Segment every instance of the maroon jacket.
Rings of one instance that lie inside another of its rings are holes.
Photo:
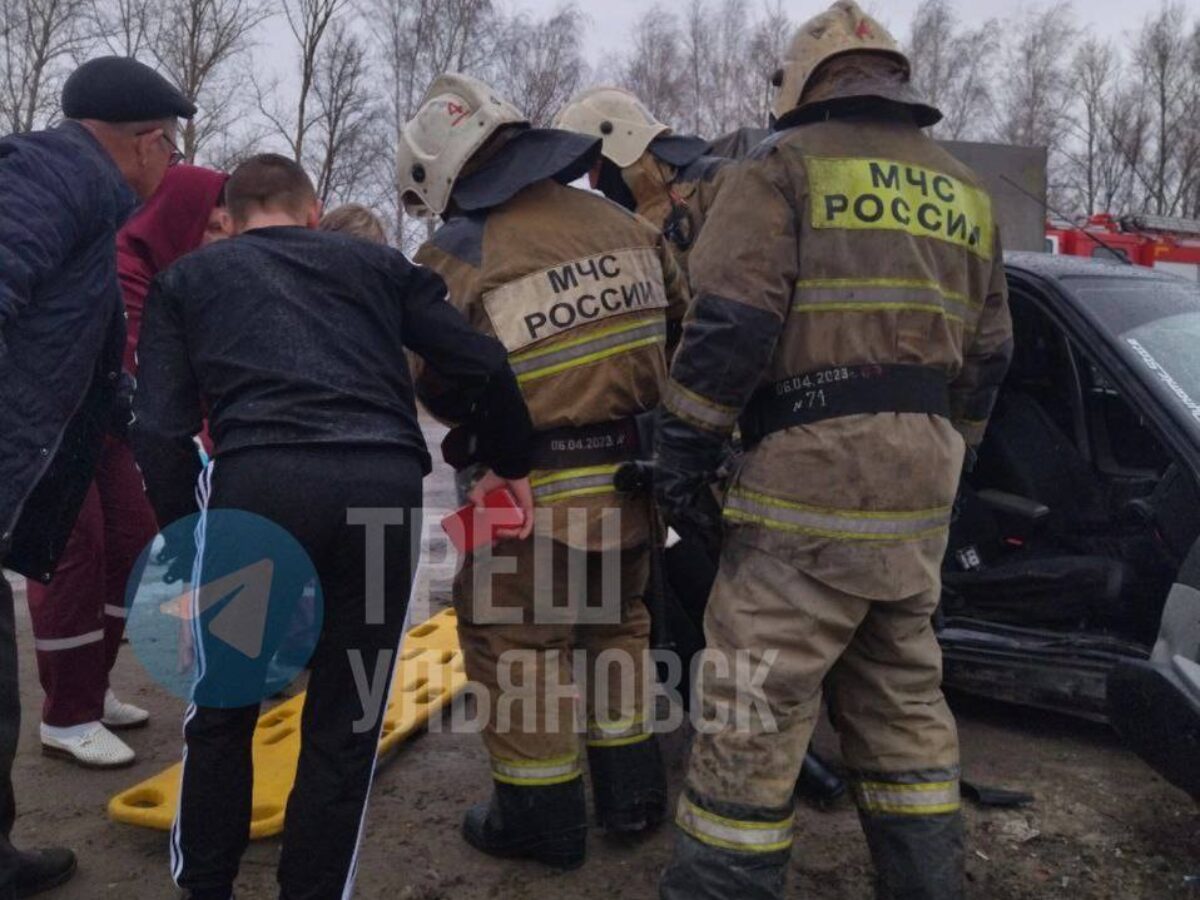
[[[188,165],[178,165],[170,169],[158,190],[126,224],[117,237],[118,273],[127,316],[127,336],[123,367],[128,373],[136,374],[136,352],[145,299],[154,277],[184,255],[200,246],[208,221],[228,177],[223,173]]]

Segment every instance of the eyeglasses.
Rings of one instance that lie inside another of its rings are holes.
[[[176,166],[184,160],[185,156],[173,139],[169,137],[165,131],[162,131],[162,138],[167,144],[171,151],[168,161],[168,167]]]
[[[167,145],[170,151],[168,162],[168,167],[173,167],[179,164],[185,159],[185,155],[179,148],[173,139],[169,137],[166,131],[162,129],[151,129],[143,132],[139,132],[134,136],[139,137],[158,131],[161,138]]]

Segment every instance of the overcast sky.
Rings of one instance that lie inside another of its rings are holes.
[[[646,0],[600,0],[579,3],[593,21],[587,44],[588,59],[595,65],[611,55],[621,55],[623,42],[633,22],[652,4]],[[1157,0],[1088,0],[1074,5],[1074,18],[1079,24],[1092,29],[1100,36],[1119,38],[1125,33],[1136,29],[1150,12],[1158,7]],[[964,23],[977,23],[991,17],[1005,18],[1031,7],[1044,7],[1046,3],[1032,4],[1018,0],[960,0],[955,4]],[[919,4],[919,0],[875,0],[862,5],[879,18],[899,40],[905,41],[913,12]],[[786,0],[783,7],[797,24],[828,7],[826,0]],[[558,0],[508,0],[508,7],[549,12],[560,4]],[[1190,4],[1200,5],[1200,0],[1186,0]]]
[[[613,70],[608,61],[624,56],[624,44],[632,25],[643,12],[658,2],[669,8],[682,8],[685,3],[666,0],[576,0],[590,19],[585,45],[588,62],[602,72]],[[1157,9],[1161,0],[1086,0],[1073,5],[1073,20],[1099,35],[1119,40],[1127,33],[1137,29],[1150,12]],[[1031,8],[1043,8],[1054,0],[1030,3],[1025,0],[956,0],[955,5],[964,24],[976,24],[992,17],[1005,19]],[[912,15],[921,0],[865,0],[864,7],[883,21],[899,40],[906,41]],[[267,23],[263,37],[272,68],[284,73],[293,62],[292,39],[282,15]],[[783,6],[794,22],[798,23],[828,7],[831,0],[785,0]],[[545,15],[562,5],[563,0],[499,0],[509,10],[525,9]],[[1200,0],[1184,0],[1190,6],[1200,9]],[[752,8],[763,0],[750,0]]]

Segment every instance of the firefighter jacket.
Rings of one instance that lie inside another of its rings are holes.
[[[835,588],[870,599],[902,599],[936,587],[966,444],[978,444],[1011,356],[1011,328],[999,237],[990,199],[976,176],[902,116],[889,117],[884,106],[868,117],[834,118],[777,131],[731,172],[690,260],[694,296],[664,401],[666,421],[723,439],[740,423],[749,446],[731,479],[723,510],[726,525]],[[931,381],[942,400],[915,412],[906,385],[919,384],[928,395]],[[776,427],[746,435],[764,409],[776,417]],[[852,412],[865,398],[882,406],[878,411]]]
[[[658,406],[666,376],[665,349],[668,318],[681,319],[687,304],[686,286],[660,234],[648,223],[602,197],[543,178],[497,206],[450,217],[415,258],[441,275],[448,285],[449,299],[479,331],[497,337],[505,346],[541,441],[531,477],[537,506],[552,509],[551,523],[540,530],[569,545],[594,550],[636,546],[649,538],[649,498],[618,495],[612,479],[620,463],[636,455],[630,430],[614,427]],[[418,395],[435,417],[455,421],[462,413],[444,404],[437,374],[426,369],[418,378]],[[620,529],[604,526],[605,509],[620,509]]]
[[[730,160],[703,154],[682,167],[675,167],[659,159],[649,150],[633,164],[622,171],[623,180],[630,190],[637,213],[660,229],[668,240],[684,276],[688,276],[688,258],[722,183]]]

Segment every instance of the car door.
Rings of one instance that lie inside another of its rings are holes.
[[[1148,660],[1124,658],[1117,661],[1107,679],[1108,720],[1133,750],[1166,779],[1200,801],[1200,539],[1187,554],[1169,591],[1160,624],[1158,637]],[[1033,296],[1122,394],[1139,409],[1178,459],[1189,458],[1194,463],[1198,448],[1175,426],[1170,415],[1114,352],[1112,339],[1061,284],[1010,271],[1010,285]]]
[[[1168,781],[1200,800],[1200,544],[1199,540],[1186,559],[1168,596],[1158,638],[1149,660],[1123,660],[1110,674],[1108,684],[1109,719],[1128,744]]]

